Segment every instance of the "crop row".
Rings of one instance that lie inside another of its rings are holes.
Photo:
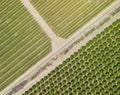
[[[63,37],[63,38],[67,38],[78,30],[86,23],[95,16],[101,11],[115,0],[104,0],[106,1],[93,0],[89,2],[87,1],[89,0],[79,0],[75,1],[73,0],[69,0],[65,1],[65,0],[54,1],[52,0],[46,1],[42,0],[44,1],[38,0],[40,1],[34,0],[30,0],[31,2],[39,12],[41,16],[42,16],[57,35]]]
[[[0,13],[1,20],[0,25],[0,91],[2,90],[17,78],[21,75],[32,66],[37,63],[40,59],[47,55],[51,50],[51,41],[41,28],[36,22],[27,10],[19,0],[10,0],[8,1],[3,1],[5,2],[0,5],[1,8],[0,9],[1,15]],[[2,2],[1,0],[0,2]]]

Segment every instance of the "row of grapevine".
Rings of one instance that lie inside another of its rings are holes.
[[[83,46],[77,51],[62,63],[62,64],[55,68],[55,70],[51,71],[48,75],[43,78],[38,82],[32,86],[29,90],[24,93],[23,95],[38,95],[36,94],[43,95],[119,95],[120,93],[120,19],[119,19],[114,22],[108,27],[103,30],[105,31],[103,31],[91,40],[84,46]]]
[[[34,6],[39,12],[41,16],[42,16],[57,35],[63,37],[63,38],[67,38],[78,30],[86,23],[95,16],[107,6],[116,0],[106,0],[102,1],[98,0],[90,0],[92,1],[86,0],[55,0],[30,0],[31,2]]]
[[[4,1],[0,1],[0,91],[4,89],[4,88],[12,82],[37,62],[51,51],[51,41],[41,28],[36,22],[27,10],[19,0],[12,0],[6,1],[2,0]]]

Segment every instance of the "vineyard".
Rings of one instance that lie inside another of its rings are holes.
[[[27,10],[19,0],[0,0],[0,91],[2,90],[17,78],[37,62],[51,51],[51,42],[50,40],[44,32],[29,13]]]
[[[41,16],[45,19],[48,24],[53,30],[56,34],[58,36],[60,36],[64,38],[67,38],[77,31],[85,24],[95,16],[101,11],[115,0],[30,0],[33,5],[39,12]]]
[[[83,46],[77,51],[67,59],[60,65],[54,70],[49,73],[48,75],[43,78],[29,89],[29,90],[24,93],[23,95],[119,95],[120,93],[120,19],[117,19],[117,20],[110,25],[110,26],[105,28],[104,31],[103,31],[91,40],[84,46]]]

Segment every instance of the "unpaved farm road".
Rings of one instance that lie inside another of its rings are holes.
[[[21,0],[21,1],[24,5],[34,18],[36,21],[42,28],[51,40],[52,42],[52,47],[53,51],[56,50],[58,49],[56,48],[58,48],[66,42],[67,41],[57,36],[56,35],[53,31],[48,25],[42,17],[41,17],[39,12],[37,11],[36,10],[30,2],[29,0]]]

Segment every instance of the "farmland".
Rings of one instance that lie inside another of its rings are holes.
[[[41,28],[36,22],[27,10],[19,0],[0,0],[0,91],[2,90],[17,78],[37,62],[51,51],[51,41]]]
[[[120,67],[120,23],[120,19],[117,19],[117,20],[107,27],[99,34],[91,40],[84,46],[83,46],[77,51],[67,59],[60,65],[56,68],[34,85],[27,91],[22,95],[38,95],[36,94],[45,95],[119,95],[120,93]]]
[[[69,37],[77,31],[85,24],[94,17],[101,11],[115,0],[30,0],[34,7],[38,10],[40,14],[45,20],[48,24],[53,30],[56,34],[56,35],[61,37],[63,38],[67,38]]]

